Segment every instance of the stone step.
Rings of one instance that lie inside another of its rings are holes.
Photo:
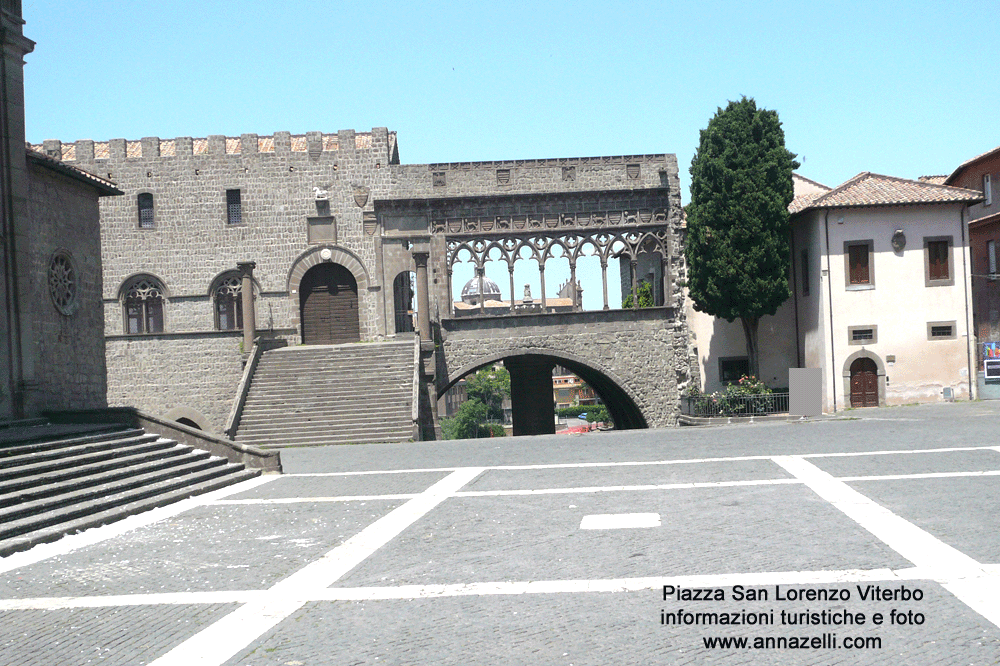
[[[0,483],[0,507],[11,505],[93,485],[178,464],[177,459],[188,456],[208,457],[208,453],[178,444],[174,447],[112,459],[100,462],[69,467]]]
[[[41,516],[71,506],[81,506],[88,503],[97,502],[110,495],[121,493],[134,489],[145,488],[157,483],[182,476],[224,466],[228,463],[225,459],[211,456],[195,456],[175,458],[176,464],[166,468],[140,471],[124,478],[111,479],[105,482],[11,505],[0,509],[0,539],[8,538],[32,529]],[[44,527],[48,525],[42,524],[37,527]]]
[[[251,439],[244,440],[237,438],[239,442],[267,449],[308,446],[319,446],[345,444],[395,443],[410,441],[413,432],[403,433],[375,433],[353,432],[339,436],[330,435],[318,436],[292,436],[273,439],[269,438]]]
[[[155,435],[146,435],[133,441],[117,442],[118,446],[102,447],[96,451],[84,447],[71,447],[80,450],[71,455],[37,461],[24,460],[19,464],[8,467],[6,460],[4,467],[0,468],[0,482],[40,474],[59,469],[67,468],[79,465],[104,461],[131,455],[171,448],[178,443],[160,438]]]
[[[125,429],[121,424],[47,424],[23,428],[10,428],[0,431],[0,449],[13,445],[28,443],[35,441],[50,440],[95,434],[107,433]]]
[[[301,392],[287,391],[257,394],[248,397],[245,407],[259,408],[274,404],[319,408],[337,404],[347,407],[356,407],[387,405],[397,404],[401,402],[409,403],[412,395],[412,390],[404,390],[397,388],[388,387],[375,393],[341,392],[310,392],[305,394]]]
[[[345,416],[339,416],[335,414],[316,415],[306,418],[301,418],[293,416],[277,417],[269,419],[258,419],[245,424],[245,430],[253,430],[274,428],[293,429],[299,427],[364,427],[409,422],[412,418],[411,412],[407,410],[394,410],[393,412],[380,414],[364,413]],[[241,423],[241,430],[244,429]]]
[[[275,435],[304,435],[312,433],[345,433],[351,431],[366,432],[388,430],[401,430],[409,427],[413,422],[411,417],[404,418],[349,422],[345,423],[333,420],[321,421],[305,421],[281,423],[274,423],[249,427],[243,432],[243,436],[264,437]]]
[[[28,443],[0,446],[0,461],[6,464],[11,457],[64,448],[70,446],[124,439],[144,435],[144,429],[124,429],[98,434],[38,441]]]
[[[406,441],[412,436],[411,410],[413,371],[413,340],[400,342],[320,347],[296,347],[269,351],[262,356],[252,380],[235,440],[271,448],[294,444],[369,441]]]
[[[98,509],[91,513],[73,518],[69,518],[42,528],[35,529],[12,538],[0,540],[0,557],[30,548],[38,544],[57,540],[64,535],[110,523],[135,514],[179,501],[191,496],[208,492],[258,476],[261,470],[231,469],[224,474],[200,480],[188,477],[158,484],[159,488],[152,495],[142,496],[138,493],[133,493],[133,499],[121,498],[121,502],[108,508]]]

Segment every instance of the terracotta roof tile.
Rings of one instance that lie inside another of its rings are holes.
[[[305,136],[291,136],[291,151],[296,152],[306,152],[307,148],[307,142]]]
[[[127,141],[126,144],[126,158],[142,158],[142,146],[140,141]]]
[[[946,175],[926,175],[918,177],[917,181],[928,183],[942,185],[940,184],[944,184],[948,176]]]
[[[198,155],[207,153],[207,148],[208,142],[206,138],[198,138],[193,140],[193,154]]]
[[[43,153],[33,150],[26,150],[26,159],[39,165],[64,174],[74,179],[91,185],[103,195],[122,195],[123,193],[113,182],[90,173],[74,166],[66,164],[59,160],[49,157]]]
[[[336,151],[339,149],[338,136],[336,135],[323,135],[323,151]]]
[[[982,194],[977,191],[863,172],[833,190],[813,197],[808,201],[794,201],[789,207],[790,212],[795,213],[814,208],[862,207],[930,203],[961,202],[974,203],[983,199]]]
[[[258,141],[258,152],[263,153],[272,153],[275,151],[274,144],[274,136],[259,138]]]
[[[175,140],[160,140],[160,157],[172,157],[176,156],[176,144]]]
[[[109,159],[110,157],[109,142],[95,142],[94,147],[94,155],[95,159]]]
[[[226,138],[226,154],[241,154],[241,138]]]
[[[355,149],[366,149],[371,147],[372,143],[372,137],[370,133],[364,134],[356,134],[355,139]]]

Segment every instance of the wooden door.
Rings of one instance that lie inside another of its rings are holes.
[[[850,367],[851,403],[851,407],[875,407],[879,406],[877,365],[871,358],[861,358],[854,361]]]
[[[349,270],[337,264],[324,263],[313,267],[304,275],[300,285],[300,302],[303,344],[336,344],[360,341],[357,283]]]

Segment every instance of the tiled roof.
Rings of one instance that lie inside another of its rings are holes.
[[[945,183],[945,181],[948,177],[946,173],[945,175],[927,175],[918,177],[917,181],[923,182],[941,185]]]
[[[789,207],[790,213],[797,213],[808,209],[819,208],[862,207],[930,203],[963,202],[972,203],[983,200],[982,194],[977,191],[863,172],[831,191],[812,197],[807,201],[795,200]]]
[[[26,159],[39,165],[48,168],[85,183],[97,189],[101,195],[122,195],[123,193],[113,182],[94,175],[86,171],[64,163],[34,150],[28,149],[26,153]]]
[[[1000,147],[997,147],[972,158],[959,165],[949,177],[945,180],[945,184],[953,182],[964,169],[980,160],[994,155],[1000,153]]]

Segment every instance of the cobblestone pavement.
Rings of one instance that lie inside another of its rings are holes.
[[[0,559],[0,665],[153,664],[157,666],[310,666],[330,664],[999,664],[1000,656],[1000,488],[1000,402],[851,411],[838,420],[466,441],[285,450],[283,476],[266,476]]]

